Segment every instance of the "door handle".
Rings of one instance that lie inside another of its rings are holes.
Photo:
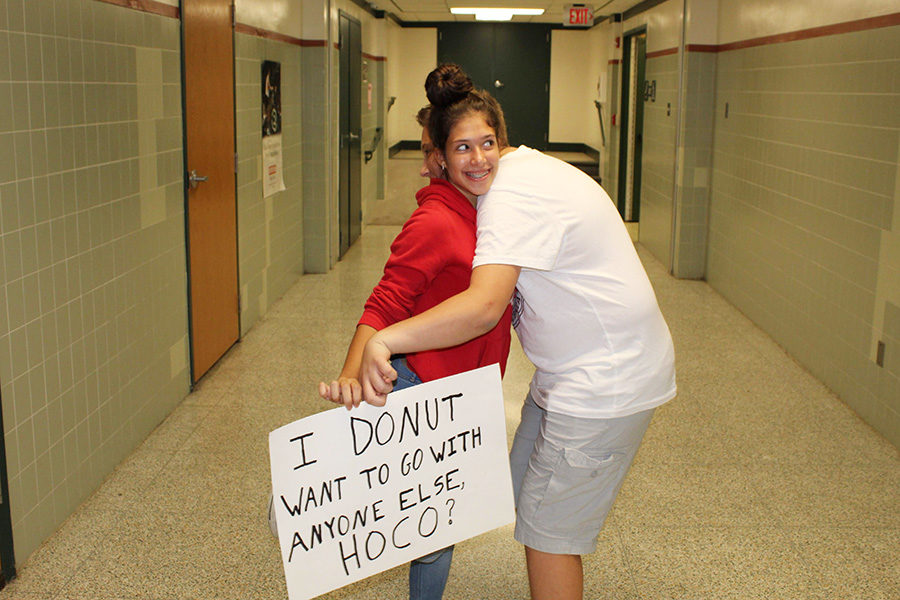
[[[494,83],[495,88],[499,89],[504,87],[506,85],[498,79],[497,78]]]
[[[198,174],[196,170],[191,170],[188,175],[188,184],[190,189],[196,189],[199,183],[208,181],[208,176],[203,176]]]
[[[347,135],[349,140],[351,141],[355,141],[360,139],[360,135],[356,133],[350,131]]]

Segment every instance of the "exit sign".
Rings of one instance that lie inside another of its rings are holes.
[[[594,15],[592,6],[581,4],[564,5],[564,17],[563,24],[567,27],[589,27],[593,26]]]

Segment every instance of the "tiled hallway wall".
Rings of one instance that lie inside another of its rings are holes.
[[[301,45],[237,32],[235,39],[236,115],[238,163],[238,216],[241,307],[241,329],[243,335],[267,312],[269,305],[281,297],[303,272],[303,178],[301,142]],[[282,167],[285,190],[264,198],[262,181],[261,92],[261,66],[264,60],[279,62],[281,67],[282,137]]]
[[[671,260],[672,220],[676,149],[676,136],[679,87],[679,57],[677,53],[656,54],[648,52],[646,63],[645,79],[656,82],[656,101],[644,103],[643,143],[640,206],[640,242],[665,265],[669,265]],[[648,30],[648,48],[650,34]]]
[[[330,168],[328,136],[330,132],[329,126],[331,122],[328,97],[327,61],[330,53],[325,41],[318,44],[301,47],[301,126],[303,133],[301,152],[303,178],[302,182],[303,214],[304,268],[308,273],[326,273],[331,266],[329,258],[330,236],[329,202],[330,196],[328,168]]]
[[[0,384],[16,556],[25,558],[181,400],[189,390],[183,197],[179,20],[171,16],[150,14],[101,2],[81,0],[1,0],[0,5],[0,238],[3,260],[0,266]]]
[[[709,236],[708,281],[893,443],[900,447],[900,349],[898,345],[900,248],[900,164],[898,160],[900,130],[900,25],[738,48],[722,47],[718,57],[714,159]],[[886,342],[883,368],[875,365],[875,347],[879,338]]]
[[[686,48],[681,107],[681,163],[677,176],[675,239],[674,244],[673,275],[679,278],[701,279],[705,276],[708,221],[709,192],[711,184],[712,149],[715,102],[715,77],[717,53],[704,50],[695,50],[689,44]]]
[[[383,135],[385,123],[384,98],[384,82],[386,70],[385,57],[363,55],[363,76],[361,96],[363,105],[361,117],[362,129],[362,152],[375,148],[370,160],[366,162],[363,155],[362,182],[363,223],[367,223],[367,216],[375,202],[384,198],[385,143]],[[381,128],[382,137],[377,146],[373,146],[377,128]],[[371,93],[371,108],[369,105],[368,98]]]

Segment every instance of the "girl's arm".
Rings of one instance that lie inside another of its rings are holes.
[[[348,410],[359,405],[362,400],[361,388],[358,377],[363,351],[367,342],[378,331],[370,326],[363,324],[358,325],[348,349],[344,364],[338,379],[332,381],[330,385],[323,382],[319,382],[319,393],[322,398],[345,406]]]
[[[390,355],[450,347],[463,343],[490,331],[499,321],[511,299],[520,271],[520,267],[509,265],[491,264],[476,267],[473,271],[468,289],[448,299],[425,312],[380,330],[368,339],[362,356],[359,375],[363,399],[368,403],[379,406],[383,405],[396,377],[396,373],[390,365]]]

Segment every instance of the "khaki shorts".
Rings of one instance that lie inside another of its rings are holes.
[[[615,419],[588,419],[548,412],[537,406],[529,395],[526,399],[510,455],[511,468],[517,512],[515,539],[526,546],[543,552],[557,554],[585,554],[595,551],[597,537],[626,475],[652,417],[653,409]]]

